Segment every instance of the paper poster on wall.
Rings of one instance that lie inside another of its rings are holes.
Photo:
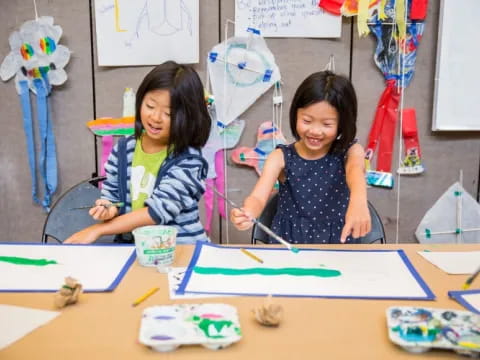
[[[179,63],[197,63],[199,59],[199,0],[140,0],[136,1],[124,0],[95,0],[95,14],[98,60],[99,66],[150,65],[156,65],[168,60],[173,60]]]
[[[321,38],[336,38],[341,37],[341,31],[342,17],[329,14],[318,6],[318,0],[293,0],[275,1],[253,0],[235,0],[235,36],[244,36],[248,27],[260,30],[262,37],[298,37]]]
[[[383,299],[403,299],[432,300],[434,295],[416,271],[402,250],[336,250],[302,249],[296,254],[285,248],[251,248],[247,250],[263,261],[262,264],[243,253],[238,247],[226,247],[198,242],[187,271],[177,293],[203,293],[231,295],[276,296]]]

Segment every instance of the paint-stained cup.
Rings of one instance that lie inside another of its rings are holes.
[[[177,231],[175,227],[159,225],[153,225],[140,227],[132,231],[135,240],[136,252],[139,263],[144,266],[168,266],[173,263],[175,251]]]

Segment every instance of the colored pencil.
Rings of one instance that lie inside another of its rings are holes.
[[[246,255],[258,262],[263,264],[264,263],[263,260],[258,257],[252,253],[247,250],[243,248],[241,248],[241,251]]]
[[[90,209],[97,206],[102,206],[106,208],[115,207],[123,207],[125,203],[121,202],[117,202],[119,203],[114,203],[98,205],[94,204],[95,205],[90,205],[78,207],[71,208],[68,210],[75,210],[86,209]]]
[[[155,287],[151,289],[143,295],[136,299],[132,304],[132,306],[136,306],[143,302],[145,300],[159,290],[159,287]]]
[[[471,284],[480,273],[480,266],[467,280],[464,284],[462,288],[464,289],[462,290],[467,290],[470,286]]]

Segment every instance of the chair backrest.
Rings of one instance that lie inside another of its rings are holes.
[[[359,239],[359,243],[370,243],[379,242],[383,244],[386,243],[385,231],[380,216],[369,200],[368,207],[370,212],[372,229],[370,233]],[[270,198],[258,220],[263,224],[269,227],[271,227],[276,211],[278,202],[278,194],[275,194]],[[269,236],[260,228],[254,225],[252,230],[251,243],[254,244],[258,241],[265,243],[269,243]]]
[[[383,244],[386,244],[386,239],[384,227],[381,219],[378,213],[370,201],[368,201],[368,206],[370,214],[371,220],[371,231],[363,237],[362,236],[359,240],[360,243],[372,243],[379,242]]]
[[[62,194],[53,205],[44,223],[42,238],[42,243],[47,243],[50,236],[61,243],[74,233],[96,223],[96,222],[88,213],[88,209],[74,209],[72,208],[93,205],[100,196],[100,189],[97,187],[99,182],[105,179],[104,177],[98,177],[89,179],[75,185]],[[106,236],[99,239],[98,242],[113,242],[113,236]]]

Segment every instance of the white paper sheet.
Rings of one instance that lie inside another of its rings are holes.
[[[463,300],[462,304],[463,303],[467,303],[464,305],[468,305],[469,309],[470,310],[476,312],[476,313],[480,313],[480,292],[476,292],[478,293],[472,293],[470,294],[466,293],[462,295],[461,296]]]
[[[335,38],[341,36],[341,31],[342,17],[329,14],[323,11],[318,5],[318,1],[306,0],[290,0],[276,1],[252,0],[235,0],[235,36],[245,36],[246,29],[250,27],[261,31],[262,36],[267,37],[303,37],[326,38]]]
[[[0,350],[8,346],[26,335],[37,328],[47,323],[59,315],[60,312],[41,310],[10,305],[4,305],[0,304]]]
[[[182,294],[178,294],[176,293],[182,281],[186,271],[187,267],[172,267],[168,273],[169,293],[170,299],[185,299],[215,297],[226,297],[221,295],[205,294],[188,294],[190,293]]]
[[[226,294],[294,296],[331,297],[386,298],[405,299],[425,299],[435,297],[426,286],[422,286],[422,281],[406,257],[402,258],[400,251],[361,251],[302,249],[298,254],[284,249],[262,248],[248,248],[252,253],[263,260],[263,265],[242,253],[238,248],[224,247],[207,244],[197,244],[198,257],[193,258],[181,287],[186,292],[192,292]],[[303,271],[315,272],[315,275],[301,276],[297,274]],[[229,274],[232,270],[239,273],[235,275]],[[294,274],[284,274],[293,270]]]
[[[458,252],[445,252],[423,251],[417,252],[428,261],[448,274],[472,274],[480,267],[480,251]]]
[[[95,0],[95,14],[98,60],[99,66],[150,65],[156,65],[168,60],[173,60],[179,63],[197,63],[199,58],[199,0]]]
[[[11,244],[0,244],[0,292],[11,291],[57,291],[64,283],[65,277],[70,276],[76,279],[83,285],[84,291],[103,291],[112,290],[112,285],[117,282],[128,268],[129,264],[134,260],[135,246],[89,245],[57,245]],[[42,266],[38,265],[31,265],[15,264],[8,261],[7,257],[15,257],[33,261],[41,259],[58,262]]]

